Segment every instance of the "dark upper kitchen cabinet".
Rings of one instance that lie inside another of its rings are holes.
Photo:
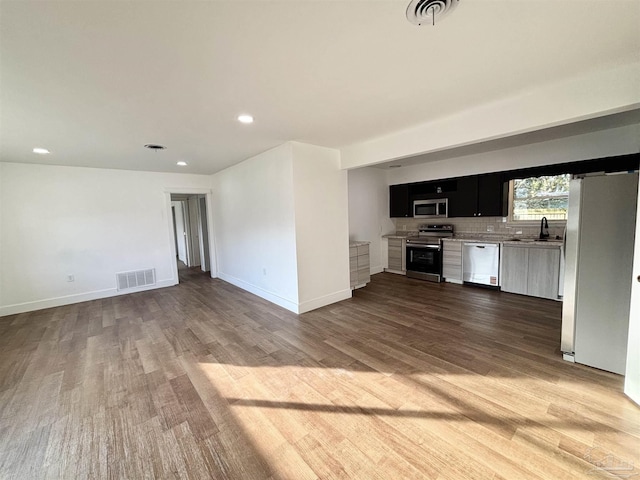
[[[455,192],[457,189],[457,179],[445,179],[443,180],[431,181],[409,184],[409,188],[410,200],[434,199],[441,198],[447,198],[451,192]]]
[[[508,208],[505,205],[508,193],[508,188],[503,181],[503,175],[499,173],[478,175],[478,203],[477,212],[478,216],[505,216]]]
[[[389,186],[390,198],[390,217],[394,218],[403,217],[413,217],[412,204],[414,200],[448,198],[448,217],[504,216],[507,209],[505,205],[508,191],[503,182],[503,174],[495,173],[434,181]]]
[[[449,217],[503,216],[506,209],[503,204],[506,197],[503,195],[504,189],[502,174],[498,173],[494,174],[489,174],[464,177],[458,179],[458,190],[449,196]]]
[[[448,217],[471,217],[475,216],[477,212],[478,190],[478,186],[477,177],[473,176],[463,177],[457,179],[457,190],[448,194]]]
[[[513,179],[569,173],[577,174],[603,171],[612,172],[635,170],[640,166],[640,153],[543,166],[479,175],[445,179],[390,186],[390,217],[413,217],[412,204],[414,200],[448,198],[448,217],[508,216],[508,200],[509,192],[508,181]]]
[[[399,185],[389,185],[390,211],[390,217],[394,218],[401,217],[411,217],[412,215],[409,194],[409,184],[403,184]]]

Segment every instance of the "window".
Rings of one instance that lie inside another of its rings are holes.
[[[535,177],[511,180],[510,188],[510,212],[512,221],[516,222],[539,221],[543,216],[550,220],[566,220],[567,216],[570,174]]]

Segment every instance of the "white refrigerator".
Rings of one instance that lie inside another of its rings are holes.
[[[619,374],[624,374],[626,361],[635,230],[638,183],[638,173],[592,176],[571,180],[567,226],[565,241],[565,268],[561,347],[565,359]]]

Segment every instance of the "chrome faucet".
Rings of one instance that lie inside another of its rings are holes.
[[[548,222],[546,217],[542,217],[541,221],[539,239],[543,240],[549,238],[548,226]]]

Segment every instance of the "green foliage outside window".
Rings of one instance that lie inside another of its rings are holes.
[[[540,220],[543,216],[550,220],[566,220],[567,216],[570,174],[564,175],[535,177],[513,180],[513,195],[512,199],[513,211],[512,220],[517,221],[529,221]]]

